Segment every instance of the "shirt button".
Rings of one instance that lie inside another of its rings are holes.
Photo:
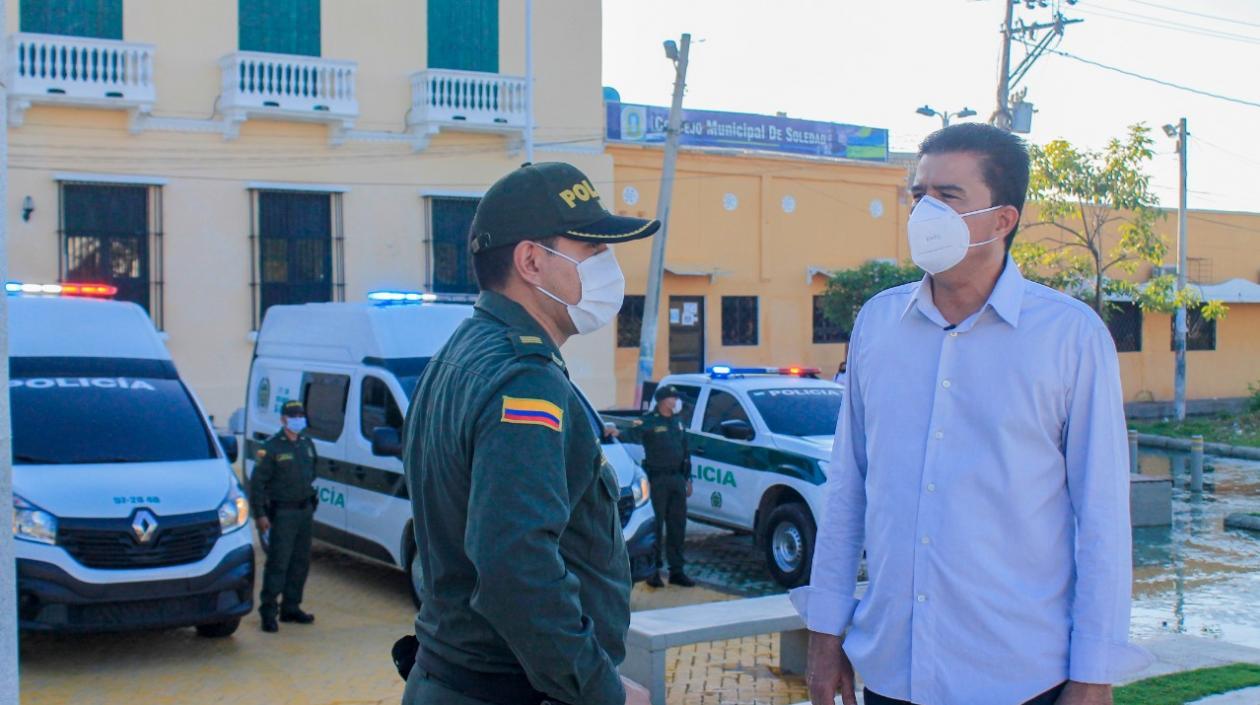
[[[922,537],[921,542],[924,545],[929,545],[931,542],[930,538],[926,536]]]
[[[918,603],[924,603],[928,600],[927,599],[926,595],[923,594],[919,594],[916,599]]]
[[[950,334],[949,334],[951,338],[955,338],[959,335],[958,334],[955,330],[955,332],[950,332]]]
[[[942,382],[942,386],[947,389],[951,387],[951,381],[947,379]]]
[[[927,486],[927,491],[931,493],[936,491],[936,485],[933,483],[929,483]]]
[[[942,431],[939,431],[935,432],[934,437],[938,440],[942,439],[944,435]]]

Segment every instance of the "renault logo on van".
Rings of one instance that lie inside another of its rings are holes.
[[[151,512],[146,509],[141,509],[136,512],[133,517],[132,527],[133,533],[138,543],[143,544],[149,544],[154,537],[158,528],[158,522],[155,516]]]

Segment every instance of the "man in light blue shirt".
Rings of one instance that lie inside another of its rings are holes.
[[[1019,223],[1029,176],[1028,156],[1021,139],[986,125],[966,124],[940,130],[922,143],[913,191],[917,203],[908,226],[912,259],[929,273],[922,281],[881,292],[862,308],[850,339],[846,400],[837,432],[810,583],[790,596],[811,631],[809,686],[813,704],[854,703],[854,666],[864,677],[867,705],[910,702],[919,705],[1108,705],[1116,677],[1144,665],[1144,653],[1128,644],[1131,580],[1131,545],[1126,431],[1116,352],[1107,328],[1092,309],[1063,294],[1025,280],[1007,253]],[[865,548],[869,585],[862,600],[854,599],[858,567]]]

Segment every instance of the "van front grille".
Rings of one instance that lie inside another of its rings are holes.
[[[170,516],[164,516],[151,512],[158,526],[147,541],[140,541],[133,526],[135,515],[124,519],[63,519],[59,521],[57,544],[64,548],[75,560],[87,567],[107,569],[130,569],[163,567],[197,562],[205,558],[213,548],[221,532],[217,513],[213,512]]]

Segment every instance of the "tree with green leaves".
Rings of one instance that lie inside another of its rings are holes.
[[[1061,139],[1042,146],[1030,145],[1031,166],[1028,203],[1037,210],[1037,220],[1024,228],[1026,232],[1012,248],[1012,255],[1026,277],[1081,298],[1106,319],[1109,299],[1132,300],[1143,310],[1171,313],[1183,304],[1188,309],[1199,309],[1208,321],[1222,317],[1228,309],[1219,301],[1204,302],[1193,287],[1177,292],[1175,275],[1165,273],[1139,285],[1129,279],[1143,263],[1161,265],[1168,249],[1156,229],[1156,221],[1164,216],[1144,168],[1154,155],[1149,128],[1140,123],[1130,127],[1126,139],[1112,139],[1102,151],[1082,150]],[[1106,238],[1114,227],[1119,239],[1109,250]],[[1045,237],[1033,240],[1032,234],[1049,229],[1054,231]]]
[[[910,263],[900,265],[887,261],[870,261],[856,268],[836,272],[829,278],[822,302],[823,314],[832,324],[840,327],[844,332],[846,340],[852,331],[859,309],[871,298],[882,291],[910,282],[920,280],[923,276],[922,270]]]

